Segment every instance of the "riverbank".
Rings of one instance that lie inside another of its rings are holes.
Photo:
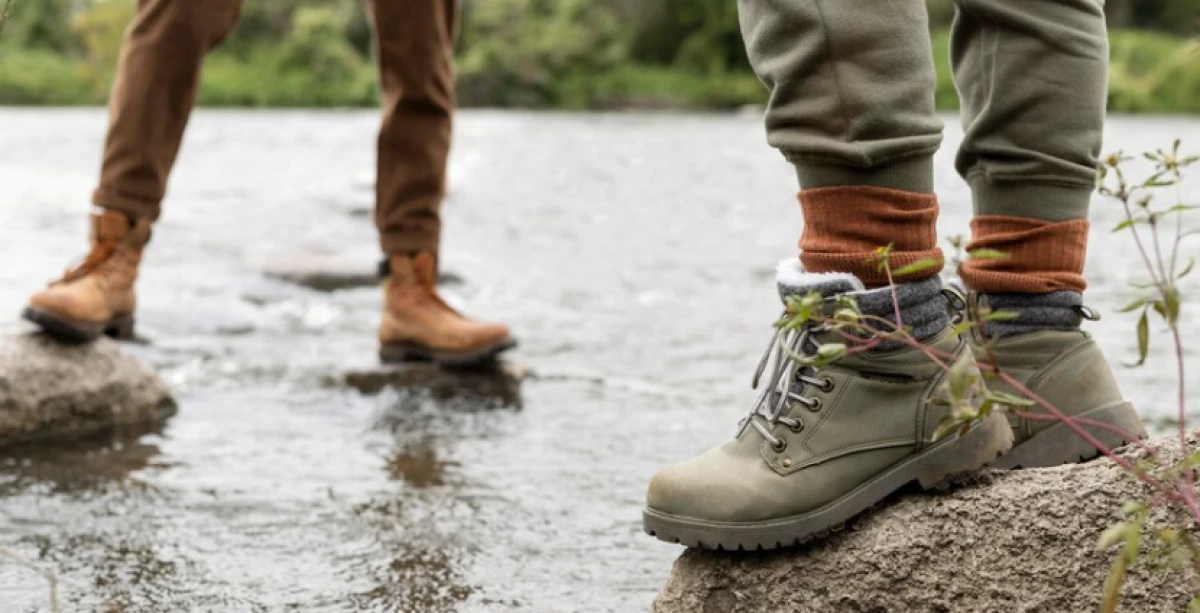
[[[549,77],[540,67],[499,67],[473,54],[459,62],[460,103],[467,107],[590,109],[731,109],[765,102],[766,92],[749,69],[698,73],[674,67],[625,62],[596,71],[586,68]],[[377,101],[374,70],[368,59],[347,48],[317,64],[293,61],[288,48],[264,47],[245,54],[219,49],[206,63],[199,104],[212,107],[303,108],[340,108],[373,107]],[[1162,34],[1124,30],[1113,34],[1111,111],[1131,113],[1184,114],[1200,113],[1200,43]],[[5,49],[0,67],[0,105],[103,105],[111,77],[111,61],[34,50]],[[958,101],[950,71],[948,32],[938,32],[933,39],[939,74],[937,100],[941,110],[957,110]]]

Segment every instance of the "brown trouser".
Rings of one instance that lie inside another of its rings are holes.
[[[439,209],[442,200],[454,102],[452,52],[457,16],[457,0],[367,0],[376,38],[383,116],[378,142],[376,222],[385,253],[436,252],[440,233]],[[98,206],[156,220],[183,134],[196,98],[203,58],[224,39],[237,21],[242,0],[140,0],[137,15],[127,34],[110,100],[110,123],[99,184],[92,201]]]

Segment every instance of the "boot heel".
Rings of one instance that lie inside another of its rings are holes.
[[[106,326],[104,330],[104,334],[115,340],[135,340],[135,318],[132,316],[123,316],[111,320]]]
[[[926,456],[921,460],[917,480],[924,490],[949,488],[961,479],[982,469],[1012,448],[1013,438],[1011,427],[1003,414],[993,413],[957,438],[945,441],[926,452]]]

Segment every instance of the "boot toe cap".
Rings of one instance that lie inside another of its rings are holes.
[[[94,317],[84,303],[72,292],[60,287],[53,287],[36,294],[31,297],[28,304],[29,308],[51,314],[58,317],[74,321],[87,323],[95,320],[99,321],[104,319]]]
[[[720,455],[720,447],[688,462],[672,466],[656,474],[650,481],[647,492],[647,508],[656,512],[679,517],[722,522],[758,521],[770,517],[772,505],[759,494],[766,492],[757,478],[757,467],[747,467],[751,471],[743,471],[735,464],[715,462],[715,456]]]

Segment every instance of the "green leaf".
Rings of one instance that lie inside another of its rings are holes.
[[[1116,613],[1118,607],[1120,602],[1120,591],[1125,581],[1127,562],[1124,556],[1118,554],[1114,559],[1104,586],[1104,596],[1100,612],[1103,613]]]
[[[1120,313],[1129,313],[1144,307],[1150,302],[1148,298],[1140,298],[1129,304],[1118,311]]]
[[[1192,272],[1194,267],[1196,263],[1196,258],[1193,256],[1189,256],[1188,261],[1183,270],[1176,275],[1176,279],[1181,279],[1186,277]]]
[[[1144,502],[1136,501],[1127,501],[1122,507],[1122,513],[1127,516],[1138,516],[1146,513],[1148,509]]]
[[[960,401],[966,398],[969,391],[976,381],[977,371],[972,360],[963,360],[959,360],[952,365],[947,375],[947,381],[950,398],[956,401]]]
[[[1167,209],[1163,214],[1167,214],[1179,212],[1183,212],[1195,210],[1200,209],[1200,206],[1191,205],[1177,204]]]
[[[860,317],[859,313],[852,309],[843,308],[836,311],[834,315],[835,320],[842,323],[855,323],[859,321]]]
[[[826,363],[838,360],[845,356],[847,351],[847,345],[838,343],[829,343],[821,346],[817,352],[817,357]]]
[[[1180,294],[1178,288],[1173,284],[1168,284],[1164,289],[1164,298],[1163,303],[1165,312],[1164,314],[1169,325],[1173,327],[1177,324],[1180,315],[1181,303]]]
[[[1139,359],[1135,366],[1139,366],[1144,365],[1147,359],[1149,347],[1149,330],[1148,313],[1144,310],[1137,325],[1137,336]]]
[[[910,275],[938,267],[942,263],[934,259],[922,259],[899,268],[892,272],[895,277],[901,277]]]
[[[1137,559],[1140,553],[1141,533],[1141,523],[1134,523],[1125,533],[1125,540],[1123,550],[1123,554],[1129,564],[1133,564]]]
[[[957,420],[948,420],[943,421],[935,431],[930,442],[938,442],[947,438],[953,433],[957,431],[959,425]]]
[[[1116,233],[1139,224],[1146,223],[1148,220],[1137,218],[1129,218],[1119,224],[1113,228],[1112,232]]]
[[[1109,527],[1100,537],[1096,545],[1096,551],[1104,551],[1125,540],[1125,534],[1129,529],[1131,525],[1126,522],[1120,522]]]
[[[1020,313],[1011,311],[995,311],[986,313],[982,317],[982,321],[1005,321],[1014,320],[1020,318]]]
[[[1143,187],[1150,188],[1170,187],[1177,184],[1176,180],[1170,179],[1172,180],[1150,180],[1143,184]]]
[[[968,252],[968,256],[972,259],[985,260],[998,260],[1010,258],[1009,254],[1001,251],[990,249],[976,249]]]
[[[1188,606],[1187,613],[1200,613],[1200,596],[1196,596],[1191,602]]]
[[[1000,403],[1014,407],[1031,407],[1036,405],[1036,402],[1028,398],[1023,397],[1003,392],[989,390],[986,395],[987,398]]]

